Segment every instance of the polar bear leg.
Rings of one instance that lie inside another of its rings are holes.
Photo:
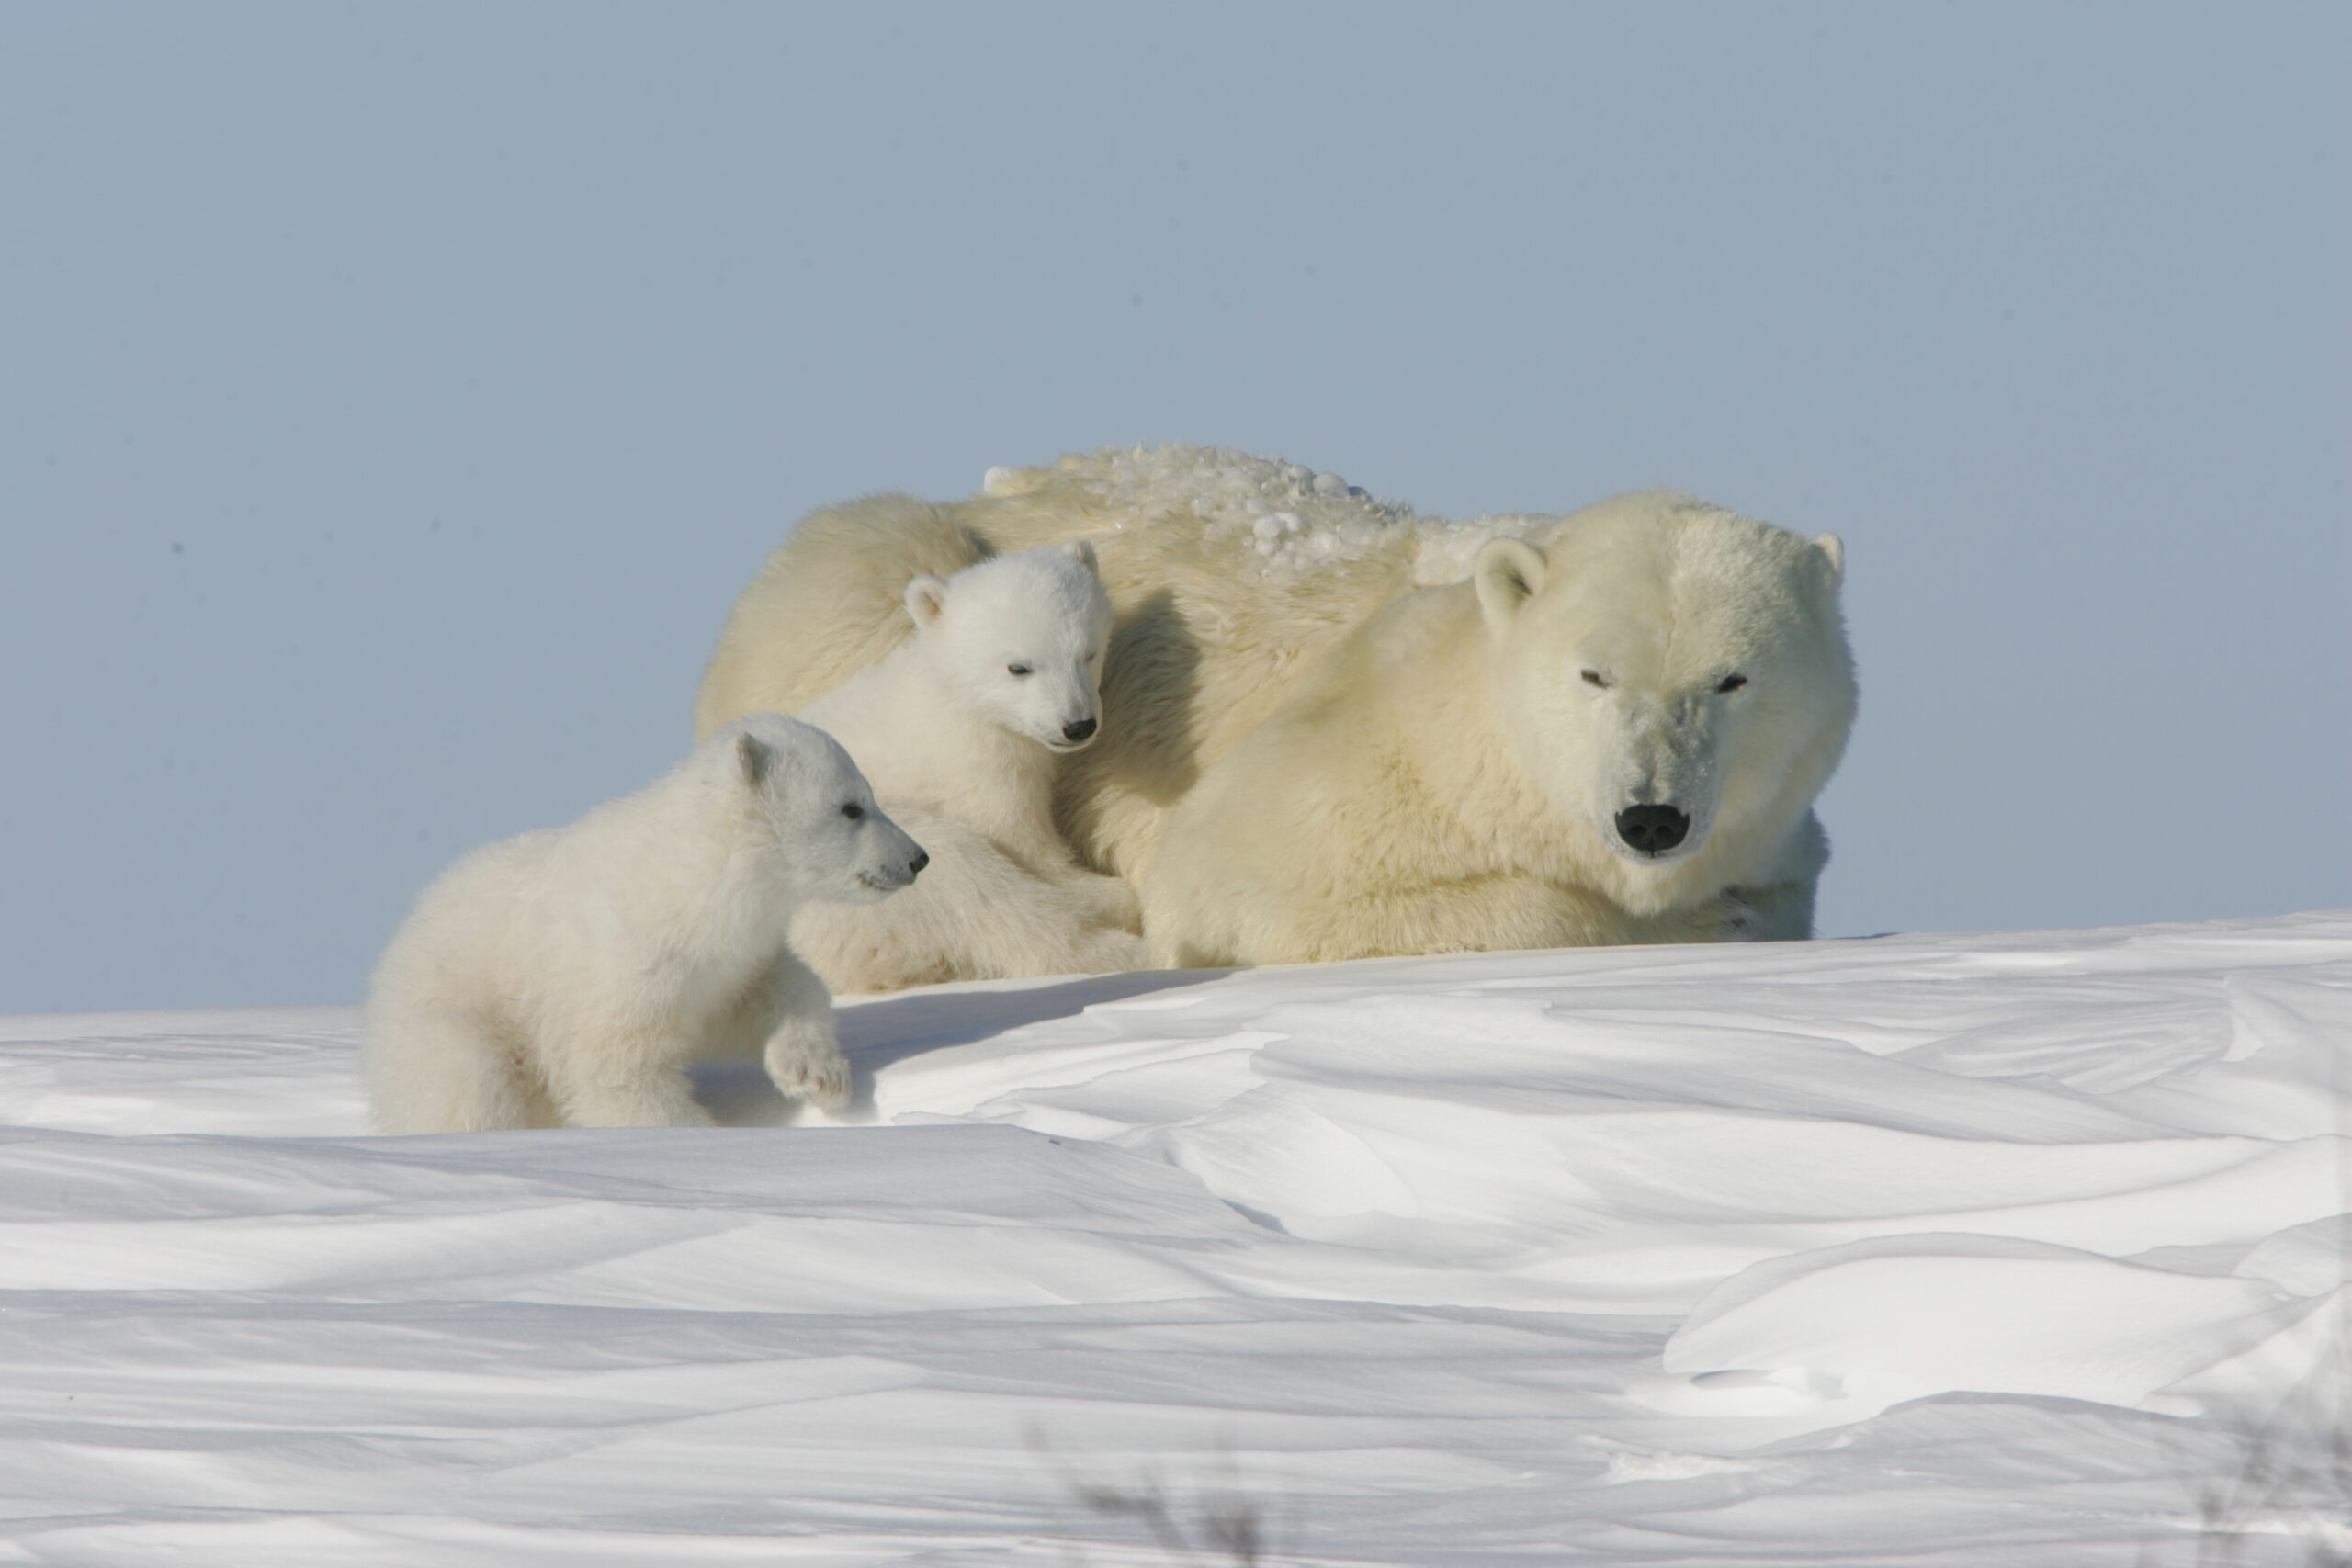
[[[1028,861],[985,835],[951,822],[940,836],[939,874],[928,890],[933,931],[940,933],[942,951],[959,977],[986,978],[1112,972],[1151,967],[1149,951],[1140,937],[1141,915],[1136,894],[1123,878],[1093,873],[1072,863],[1057,841],[1051,861]]]
[[[882,992],[965,976],[955,972],[923,914],[936,871],[927,871],[920,881],[876,905],[851,906],[817,902],[806,906],[794,917],[791,942],[824,986],[851,993]]]
[[[1100,973],[1151,967],[1149,951],[1136,931],[1140,922],[1132,894],[1119,879],[1071,869],[1051,874],[1036,873],[985,841],[965,849],[959,871],[966,890],[958,901],[953,959],[960,974],[976,978]]]
[[[690,1081],[681,1068],[662,1068],[633,1081],[568,1085],[569,1093],[559,1089],[559,1099],[567,1124],[582,1127],[670,1126],[676,1127],[714,1126],[715,1119],[694,1098]]]
[[[842,990],[880,991],[947,981],[1117,971],[1150,966],[1133,894],[1121,880],[1068,867],[1041,874],[966,823],[925,815],[918,829],[933,861],[917,884],[876,906],[808,905],[795,918],[793,943]]]
[[[784,985],[777,979],[774,964],[756,976],[732,1005],[721,1010],[711,1021],[697,1052],[696,1060],[740,1062],[760,1062],[770,1036],[774,1032]]]
[[[713,1126],[716,1120],[694,1100],[691,1083],[683,1067],[687,1054],[680,1042],[658,1036],[622,1036],[569,1041],[567,1049],[546,1064],[551,1094],[566,1125],[583,1127],[662,1126]]]
[[[822,978],[797,956],[786,952],[770,970],[769,982],[775,1021],[763,1053],[764,1067],[778,1091],[789,1098],[801,1099],[830,1111],[846,1108],[851,1098],[852,1074],[838,1043],[831,994]]]
[[[556,1125],[557,1118],[538,1083],[523,1068],[518,1054],[469,1013],[437,1007],[375,1013],[368,1021],[366,1065],[375,1126],[381,1132],[395,1134],[472,1132]]]

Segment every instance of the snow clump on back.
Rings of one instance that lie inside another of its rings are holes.
[[[1183,516],[1197,520],[1204,543],[1215,548],[1243,540],[1269,577],[1292,577],[1319,567],[1363,559],[1384,550],[1409,548],[1416,586],[1438,585],[1465,580],[1479,549],[1492,537],[1520,535],[1545,520],[1519,514],[1457,523],[1419,517],[1404,503],[1378,499],[1334,473],[1227,449],[1177,446],[1094,453],[1070,465],[1082,468],[1081,487],[1099,500],[1115,532]],[[988,494],[1017,493],[1025,487],[1021,469],[990,468],[983,483]]]

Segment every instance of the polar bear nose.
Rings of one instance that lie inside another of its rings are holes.
[[[910,878],[916,876],[930,863],[930,857],[926,852],[919,849],[909,863],[908,872]]]
[[[1645,853],[1660,853],[1677,847],[1689,832],[1690,819],[1688,814],[1671,806],[1643,805],[1623,808],[1614,820],[1620,836],[1630,847]]]
[[[1062,730],[1065,739],[1074,744],[1085,741],[1094,735],[1098,727],[1098,721],[1092,716],[1064,724]]]

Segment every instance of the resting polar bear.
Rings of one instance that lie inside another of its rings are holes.
[[[1051,800],[1057,758],[1088,747],[1100,732],[1099,677],[1113,619],[1091,547],[1079,541],[993,558],[944,579],[920,574],[903,591],[913,637],[800,712],[847,747],[890,816],[924,843],[933,863],[917,886],[875,908],[809,904],[793,919],[793,948],[837,990],[875,991],[950,980],[1102,972],[1148,966],[1135,896],[1123,881],[1079,867],[1053,824]]]
[[[458,1132],[534,1126],[711,1125],[683,1069],[706,1056],[760,1057],[781,1092],[839,1110],[851,1088],[824,984],[788,951],[783,936],[794,907],[805,899],[876,900],[909,884],[923,867],[924,852],[880,812],[848,754],[819,728],[765,713],[725,728],[664,778],[562,829],[533,832],[472,852],[426,888],[376,968],[363,1018],[364,1061],[377,1127],[387,1133]]]
[[[1417,952],[1807,936],[1826,842],[1810,805],[1840,759],[1856,692],[1838,604],[1843,551],[1676,494],[1628,495],[1565,517],[1516,515],[1449,525],[1373,501],[1333,476],[1227,452],[1174,446],[1071,457],[1052,468],[990,471],[981,497],[944,505],[885,495],[818,513],[795,528],[738,604],[707,675],[698,711],[707,725],[761,703],[801,704],[887,653],[902,637],[897,593],[917,573],[944,574],[996,552],[1080,537],[1093,542],[1117,617],[1102,688],[1110,726],[1102,744],[1063,763],[1056,819],[1083,859],[1137,886],[1155,957],[1180,965],[1327,960]]]

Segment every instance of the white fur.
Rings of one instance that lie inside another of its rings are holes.
[[[1541,544],[1502,536],[1483,546],[1468,581],[1397,596],[1312,663],[1277,707],[1210,769],[1168,816],[1142,885],[1147,931],[1161,962],[1186,964],[1298,961],[1452,949],[1806,937],[1827,842],[1809,807],[1843,748],[1855,695],[1838,607],[1834,549],[1679,496],[1625,497],[1551,524]],[[1619,813],[1641,805],[1675,808],[1689,818],[1682,841],[1662,852],[1637,849],[1619,829]]]
[[[1102,744],[1061,761],[1054,817],[1085,863],[1118,873],[1139,889],[1155,958],[1182,964],[1312,961],[1410,952],[1807,936],[1827,842],[1810,806],[1843,752],[1856,696],[1838,602],[1843,551],[1678,494],[1629,495],[1565,517],[1518,513],[1458,523],[1426,518],[1309,468],[1216,449],[1159,447],[1069,457],[1050,468],[993,470],[982,496],[944,505],[885,495],[818,513],[795,529],[738,603],[697,700],[706,728],[759,699],[789,706],[886,655],[905,635],[890,593],[914,571],[945,572],[1002,550],[1090,539],[1118,619],[1102,686],[1111,723]],[[1688,811],[1689,836],[1668,852],[1643,853],[1618,831],[1616,813],[1640,804]]]
[[[1055,757],[1091,745],[1102,719],[1097,682],[1112,621],[1091,548],[1079,542],[991,558],[944,579],[918,574],[902,593],[913,638],[802,711],[851,750],[887,809],[925,842],[933,862],[916,888],[870,909],[810,906],[795,918],[792,944],[836,989],[869,991],[954,979],[1097,972],[1146,965],[1134,897],[1122,881],[1078,867],[1051,818]]]
[[[396,1134],[565,1125],[710,1125],[684,1072],[692,1060],[722,1055],[760,1057],[781,1092],[837,1110],[851,1087],[824,983],[791,953],[784,937],[793,910],[808,899],[872,902],[905,886],[921,867],[922,850],[881,811],[846,751],[817,728],[765,713],[725,726],[664,778],[564,828],[530,833],[472,852],[425,889],[376,969],[363,1021],[365,1063],[377,1127]]]

